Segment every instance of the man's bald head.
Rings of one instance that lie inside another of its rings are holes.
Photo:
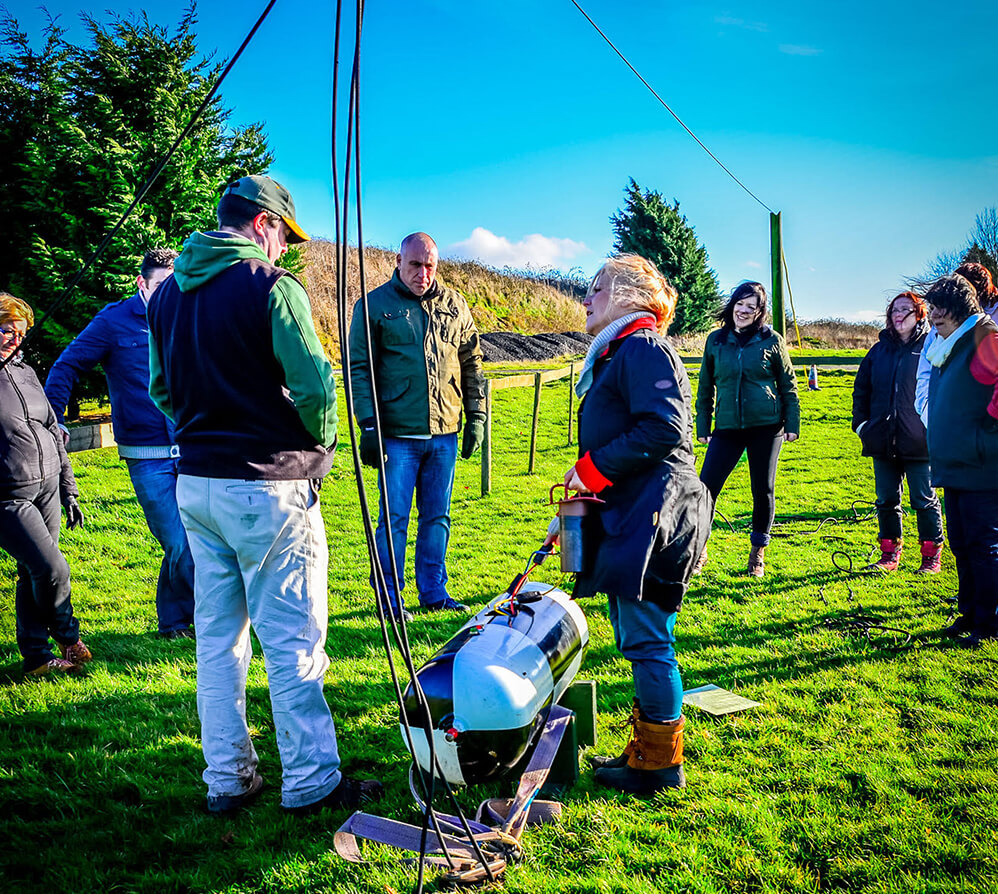
[[[417,296],[421,297],[427,292],[434,282],[439,257],[436,242],[426,233],[418,232],[409,235],[402,241],[397,259],[397,266],[399,277],[408,289]]]

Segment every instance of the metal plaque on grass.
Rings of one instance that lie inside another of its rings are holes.
[[[761,703],[750,700],[712,684],[684,691],[683,704],[699,708],[715,716],[720,716],[745,710],[759,706]]]

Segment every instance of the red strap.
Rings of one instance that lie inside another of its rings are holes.
[[[591,458],[590,452],[586,452],[575,464],[575,470],[578,476],[587,489],[595,493],[612,486],[613,482],[604,476],[597,468]]]

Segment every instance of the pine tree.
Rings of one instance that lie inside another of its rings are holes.
[[[616,238],[614,247],[616,251],[636,253],[654,262],[678,292],[676,318],[669,331],[675,334],[702,332],[710,329],[720,300],[719,285],[714,271],[709,268],[707,250],[697,239],[693,229],[679,210],[679,202],[675,200],[670,206],[657,191],[642,190],[632,177],[626,189],[626,207],[610,217]]]
[[[145,15],[102,24],[84,14],[88,37],[86,45],[73,45],[54,21],[47,26],[41,48],[34,50],[12,16],[0,21],[0,216],[0,285],[41,311],[47,308],[122,214],[209,91],[221,68],[199,54],[194,30],[196,19],[191,9],[173,32],[150,23]],[[267,170],[273,159],[260,125],[232,129],[220,96],[216,95],[193,132],[186,138],[155,185],[35,343],[30,360],[42,372],[102,306],[130,295],[143,253],[153,246],[180,248],[183,240],[195,229],[212,229],[220,189],[233,178]],[[104,388],[100,377],[90,377],[86,391]]]

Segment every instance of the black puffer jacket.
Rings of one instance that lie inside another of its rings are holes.
[[[53,410],[33,370],[18,358],[7,364],[0,373],[0,500],[7,498],[13,488],[20,485],[33,484],[52,477],[60,476],[60,496],[63,501],[69,496],[78,496],[78,491]]]
[[[928,324],[924,320],[918,323],[911,340],[903,343],[891,329],[882,329],[878,341],[861,362],[854,384],[852,428],[861,438],[863,455],[877,458],[928,461],[926,430],[913,406],[919,358],[928,330]]]
[[[679,610],[694,564],[708,537],[712,514],[712,499],[696,473],[692,448],[691,386],[682,363],[669,343],[652,331],[645,328],[612,342],[606,354],[595,363],[593,382],[579,409],[579,455],[586,457],[611,484],[597,493],[606,503],[584,518],[585,568],[578,576],[574,592],[577,597],[603,593],[622,598],[653,601],[667,611]]]

